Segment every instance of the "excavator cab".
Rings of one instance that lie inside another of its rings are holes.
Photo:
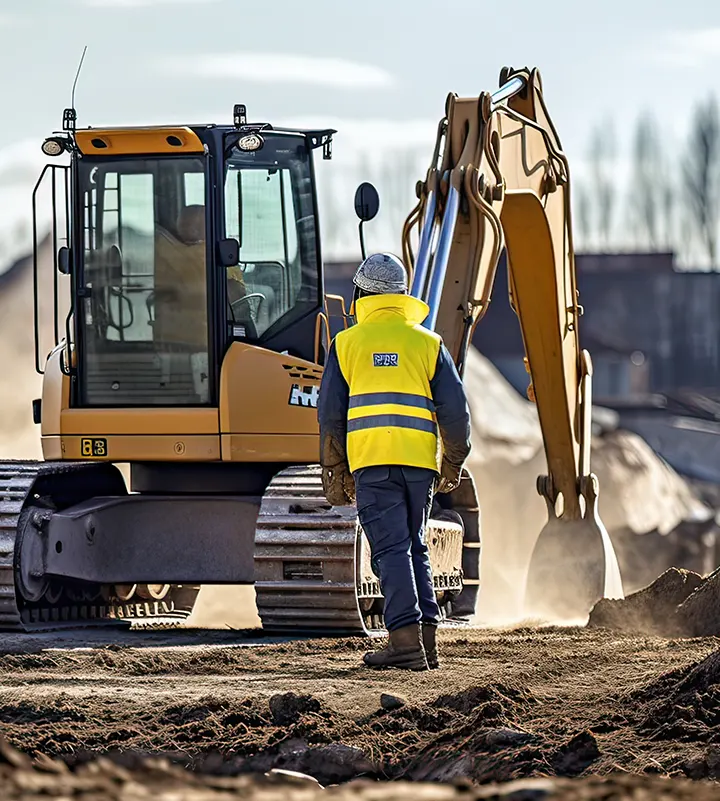
[[[209,126],[202,128],[68,131],[62,149],[70,151],[72,245],[65,257],[76,300],[70,347],[75,353],[70,385],[72,407],[192,407],[218,405],[221,359],[232,341],[239,340],[311,360],[314,353],[315,321],[302,325],[323,304],[316,199],[311,154],[316,146],[328,147],[333,132],[289,132],[262,126],[260,131]]]
[[[313,465],[318,459],[316,405],[323,355],[319,317],[324,307],[318,216],[313,159],[315,150],[330,159],[333,130],[278,129],[266,123],[248,123],[245,106],[235,106],[232,124],[125,128],[77,128],[74,108],[65,111],[62,130],[45,140],[42,150],[50,158],[33,193],[36,367],[43,376],[43,395],[33,403],[33,417],[40,427],[44,462],[0,464],[0,494],[8,504],[3,523],[6,569],[0,577],[8,608],[0,613],[0,626],[26,629],[60,620],[106,621],[187,617],[201,583],[254,583],[256,526],[264,493],[275,476],[291,465]],[[40,200],[49,189],[51,212]]]

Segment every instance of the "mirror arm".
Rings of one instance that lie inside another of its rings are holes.
[[[364,235],[364,220],[360,220],[359,225],[359,235],[361,247],[362,260],[366,260],[366,249]]]

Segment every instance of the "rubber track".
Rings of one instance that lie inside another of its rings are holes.
[[[0,462],[0,627],[4,630],[24,630],[16,598],[14,574],[14,552],[18,522],[26,497],[38,473],[38,464],[31,462]]]
[[[109,602],[102,600],[82,601],[66,598],[54,606],[46,602],[37,604],[24,604],[16,593],[14,571],[15,547],[18,531],[18,523],[29,492],[38,473],[52,468],[52,463],[24,461],[0,462],[0,631],[51,631],[65,628],[144,625],[177,625],[191,614],[199,586],[178,585],[171,588],[163,603],[139,599],[129,602]],[[64,472],[74,470],[74,463],[62,462],[57,467]],[[77,467],[87,471],[87,463],[78,463]],[[174,601],[174,608],[168,608]]]

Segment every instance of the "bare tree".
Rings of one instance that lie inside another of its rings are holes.
[[[638,245],[655,250],[667,239],[662,230],[667,223],[668,208],[667,203],[670,198],[666,195],[667,181],[660,140],[655,119],[649,115],[644,115],[638,121],[633,144],[633,170],[630,199],[630,216],[635,234],[633,238]]]
[[[594,129],[591,136],[589,159],[591,183],[599,243],[602,247],[609,248],[612,240],[616,193],[616,140],[614,127],[611,120],[607,120]]]
[[[574,193],[577,224],[578,243],[582,249],[588,249],[591,243],[593,226],[592,216],[591,199],[585,183],[580,183],[575,186]]]
[[[661,242],[663,247],[667,249],[678,249],[677,215],[675,183],[672,176],[666,171],[663,184],[661,188],[661,219],[662,237]]]
[[[385,222],[388,227],[388,233],[393,243],[400,243],[401,239],[402,227],[407,216],[414,206],[415,198],[414,188],[419,175],[416,165],[418,155],[411,149],[404,148],[389,152],[382,163],[382,188],[385,199],[385,205],[386,213]],[[397,248],[400,244],[394,244],[393,247]]]
[[[720,118],[716,99],[712,98],[705,104],[700,104],[696,109],[690,133],[687,152],[682,164],[683,185],[694,228],[699,238],[702,249],[713,269],[717,267],[717,248],[718,226],[720,219]]]

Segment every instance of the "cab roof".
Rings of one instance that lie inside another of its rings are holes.
[[[237,133],[240,138],[255,133],[270,134],[275,133],[300,135],[309,140],[312,148],[323,147],[325,158],[329,158],[332,135],[337,132],[333,129],[305,129],[277,128],[265,123],[238,126],[210,124],[186,126],[151,126],[83,128],[72,131],[76,146],[83,155],[117,155],[183,153],[203,153],[205,146],[198,133],[207,130],[218,130],[224,133]]]

